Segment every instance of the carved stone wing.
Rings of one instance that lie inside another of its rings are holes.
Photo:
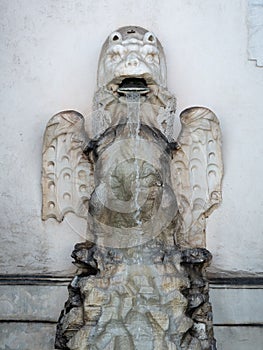
[[[46,220],[49,218],[54,218],[59,222],[63,220],[64,216],[67,212],[72,212],[81,217],[86,217],[88,210],[88,201],[93,190],[93,168],[91,163],[83,153],[83,150],[88,142],[88,138],[84,128],[84,119],[82,115],[75,111],[64,111],[53,116],[48,123],[45,131],[43,147],[42,182],[42,190],[43,194],[42,205],[42,220]]]
[[[223,168],[221,146],[221,132],[218,120],[214,113],[210,109],[199,107],[193,107],[182,112],[180,116],[182,127],[181,132],[178,139],[179,149],[175,152],[172,163],[172,182],[178,203],[178,207],[182,218],[181,239],[191,245],[198,246],[205,246],[205,219],[218,205],[221,201],[221,187],[223,172]]]

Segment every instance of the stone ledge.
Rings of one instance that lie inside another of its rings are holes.
[[[242,286],[246,288],[253,288],[258,286],[258,288],[263,288],[263,273],[249,273],[245,271],[234,272],[230,271],[216,270],[208,268],[206,276],[209,281],[211,288],[215,288],[219,287],[226,288],[238,288]],[[64,275],[58,276],[49,274],[47,275],[39,274],[34,275],[8,274],[0,274],[0,285],[44,285],[48,286],[55,285],[68,285],[74,276],[75,275]]]
[[[72,279],[73,275],[60,276],[46,275],[19,275],[9,274],[1,275],[0,273],[0,285],[44,285],[48,286],[55,285],[65,285],[67,286]]]

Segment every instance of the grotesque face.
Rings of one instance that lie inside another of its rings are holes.
[[[98,87],[106,86],[109,89],[116,90],[117,88],[125,79],[130,78],[142,79],[147,85],[159,85],[165,87],[166,85],[166,68],[163,50],[158,40],[153,33],[148,31],[143,28],[130,26],[121,28],[114,32],[108,37],[103,46],[100,57],[98,71]]]

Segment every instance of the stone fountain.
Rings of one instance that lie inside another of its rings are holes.
[[[205,269],[212,257],[209,251],[205,249],[205,237],[206,219],[221,201],[222,162],[221,151],[221,134],[218,119],[212,111],[203,107],[194,107],[187,109],[180,114],[182,127],[178,140],[174,140],[173,122],[175,117],[176,99],[167,89],[165,56],[161,44],[153,33],[139,27],[128,26],[119,29],[111,34],[103,45],[99,61],[97,88],[94,98],[92,137],[85,132],[83,116],[76,111],[64,111],[53,116],[47,126],[44,139],[42,182],[43,196],[42,219],[54,218],[61,222],[67,212],[73,212],[80,217],[87,219],[87,232],[83,233],[84,241],[75,245],[72,255],[78,271],[68,287],[69,296],[58,322],[55,348],[75,350],[101,349],[128,350],[172,350],[187,349],[195,350],[216,349],[213,333],[212,316],[208,283],[205,277]]]

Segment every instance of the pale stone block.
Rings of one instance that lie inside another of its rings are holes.
[[[217,342],[217,350],[262,350],[263,338],[263,327],[251,327],[247,326],[243,327],[225,327],[214,327],[214,331]]]
[[[0,324],[0,350],[50,350],[54,349],[54,344],[56,324],[32,323],[15,323],[17,322],[7,323],[5,322]]]
[[[67,297],[67,286],[41,286],[7,285],[0,285],[0,309],[1,311],[0,320],[22,320],[53,321],[53,322],[57,321],[61,310]]]
[[[241,288],[237,289],[214,289],[210,288],[210,299],[212,303],[213,309],[214,320],[214,324],[250,324],[263,323],[263,289],[245,289]]]

